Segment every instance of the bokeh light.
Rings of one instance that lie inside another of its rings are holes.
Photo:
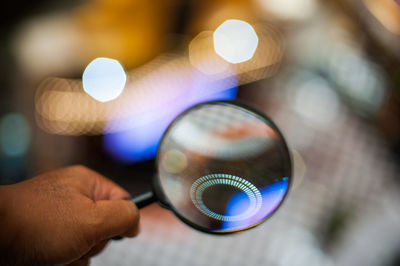
[[[356,40],[354,40],[349,31],[340,27],[336,24],[322,24],[315,23],[309,25],[296,33],[292,38],[291,50],[298,52],[292,54],[293,58],[304,68],[311,70],[323,77],[354,110],[364,117],[375,117],[384,104],[387,97],[388,86],[385,71],[377,64],[372,61]],[[330,31],[326,31],[326,27],[330,27]]]
[[[165,129],[168,125],[168,121],[158,120],[160,121],[152,121],[139,127],[134,127],[130,129],[107,134],[103,134],[103,147],[105,151],[113,160],[123,164],[129,164],[142,161],[153,158],[155,156],[159,142]]]
[[[384,74],[381,68],[373,63],[365,57],[363,53],[352,46],[348,45],[337,45],[335,51],[331,53],[328,62],[327,68],[329,76],[337,85],[339,92],[349,100],[351,105],[362,115],[367,116],[375,116],[384,102],[386,93],[386,87]]]
[[[259,39],[257,48],[253,56],[250,60],[236,64],[234,66],[239,77],[240,84],[245,84],[270,77],[276,74],[281,64],[285,48],[285,36],[281,29],[276,24],[270,23],[256,23],[254,27]]]
[[[392,0],[383,0],[379,1],[369,0],[362,0],[367,8],[384,27],[390,32],[397,35],[400,35],[400,7]]]
[[[140,115],[133,110],[131,114],[120,120],[109,120],[105,127],[121,129],[113,133],[103,135],[103,144],[106,151],[115,160],[121,163],[128,164],[149,159],[154,157],[163,134],[173,119],[186,109],[194,104],[211,100],[230,100],[235,98],[237,89],[236,87],[225,87],[228,83],[223,83],[219,84],[221,91],[211,83],[209,88],[213,91],[214,89],[218,92],[211,93],[203,90],[208,87],[199,85],[200,88],[191,89],[190,93],[187,98],[183,97],[177,97],[174,104],[169,104],[168,102],[160,103],[156,106],[153,106],[149,113]],[[191,88],[185,87],[185,83],[181,83],[182,88]],[[166,81],[165,85],[169,84]]]
[[[103,130],[106,109],[114,102],[105,103],[101,103],[83,92],[81,80],[56,78],[47,78],[38,86],[35,97],[36,119],[39,126],[47,132],[62,135],[81,135],[85,134],[90,135],[101,134]]]
[[[85,92],[87,93],[95,99],[101,102],[105,102],[110,101],[118,97],[122,92],[125,86],[126,80],[127,79],[126,74],[121,64],[117,60],[106,58],[97,58],[90,63],[89,63],[84,72],[82,78],[83,87]]]
[[[8,113],[1,118],[0,123],[0,144],[2,152],[7,156],[13,157],[22,156],[26,153],[29,147],[31,138],[31,130],[28,123],[23,115],[16,113]]]
[[[223,77],[212,77],[194,69],[187,58],[173,54],[165,54],[154,59],[148,63],[129,72],[129,80],[123,92],[124,96],[108,102],[103,103],[96,100],[83,91],[82,81],[77,79],[47,78],[37,88],[35,98],[36,117],[38,125],[44,130],[50,133],[64,135],[94,135],[115,133],[135,129],[142,126],[156,123],[164,115],[168,116],[167,123],[182,111],[191,105],[204,101],[216,99],[231,99],[235,98],[238,81],[234,74]]]
[[[160,64],[155,61],[141,69],[137,69],[130,74],[134,82],[127,85],[125,97],[117,99],[118,104],[109,109],[107,115],[107,121],[105,125],[105,132],[111,134],[105,134],[103,138],[105,151],[114,159],[126,164],[149,159],[155,156],[158,145],[165,130],[173,119],[186,109],[198,103],[213,100],[227,100],[236,98],[237,82],[236,76],[229,76],[223,79],[211,77],[193,68],[190,64],[188,59],[171,55],[167,58],[160,58]]]
[[[225,72],[232,71],[233,69],[231,65],[226,61],[216,54],[214,50],[213,39],[213,31],[203,31],[196,36],[189,44],[189,59],[191,64],[200,71],[207,75],[225,74]]]
[[[258,46],[251,59],[240,63],[234,64],[229,63],[217,54],[214,48],[213,31],[205,31],[201,32],[189,43],[188,55],[191,65],[201,72],[216,79],[223,79],[236,74],[239,84],[242,85],[263,79],[271,76],[275,74],[279,68],[282,58],[285,46],[285,38],[280,28],[276,24],[264,22],[262,23],[256,23],[253,27],[258,37]]]
[[[269,13],[274,15],[278,18],[286,20],[296,20],[305,19],[311,16],[316,9],[316,4],[317,4],[315,0],[257,0],[263,9]]]
[[[188,165],[188,163],[186,155],[180,151],[176,149],[171,149],[165,153],[161,159],[161,162],[163,167],[167,172],[172,173],[179,173],[183,171]]]
[[[171,121],[184,110],[197,103],[213,100],[224,100],[235,99],[237,85],[256,81],[272,75],[281,61],[284,43],[281,31],[275,26],[269,23],[254,24],[254,28],[244,21],[230,20],[243,26],[252,32],[256,42],[248,60],[240,63],[232,64],[217,55],[214,49],[214,37],[212,31],[205,31],[196,36],[189,45],[187,54],[164,54],[139,67],[127,72],[127,82],[123,90],[123,97],[117,97],[114,101],[101,102],[115,96],[108,93],[114,93],[104,86],[119,74],[111,75],[107,66],[110,62],[123,73],[123,69],[116,60],[105,58],[99,58],[90,63],[84,73],[82,81],[70,79],[48,78],[38,88],[35,101],[38,123],[41,128],[50,133],[64,135],[94,135],[103,134],[103,147],[112,158],[122,163],[131,163],[153,158],[163,133]],[[88,83],[84,81],[89,80],[93,94],[87,93]],[[92,76],[86,74],[92,72]]]
[[[227,20],[218,27],[215,31],[213,36],[214,38],[214,48],[217,54],[227,61],[234,64],[244,62],[252,58],[257,48],[258,44],[258,37],[255,31],[251,25],[246,22],[241,20],[231,19],[232,20]]]
[[[304,119],[308,123],[316,127],[328,127],[334,124],[337,119],[340,108],[339,100],[336,93],[325,79],[316,75],[310,75],[304,74],[303,80],[299,80],[300,83],[297,86],[293,91],[293,103],[292,107],[300,117]]]

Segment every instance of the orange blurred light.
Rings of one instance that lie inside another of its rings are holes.
[[[93,135],[116,132],[133,128],[157,121],[160,117],[160,110],[169,106],[177,105],[177,100],[193,97],[205,97],[214,93],[236,87],[238,83],[243,84],[259,80],[274,74],[282,58],[283,52],[283,35],[274,25],[264,24],[257,24],[253,26],[259,37],[259,43],[253,57],[246,62],[231,64],[220,58],[213,49],[213,39],[212,32],[203,32],[196,36],[190,44],[187,55],[177,54],[164,54],[139,67],[127,72],[127,82],[123,91],[116,99],[108,102],[99,102],[84,92],[81,80],[54,78],[49,78],[42,82],[37,90],[35,102],[38,125],[49,133],[68,135]]]
[[[383,26],[390,32],[397,35],[400,35],[400,8],[395,1],[391,0],[362,0],[368,9]]]

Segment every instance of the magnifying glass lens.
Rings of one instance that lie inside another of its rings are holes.
[[[165,134],[159,148],[157,157],[158,179],[163,195],[171,208],[182,220],[200,230],[217,233],[225,233],[243,230],[255,226],[269,217],[279,206],[287,193],[291,176],[291,161],[287,146],[277,127],[266,117],[256,112],[232,103],[220,102],[210,102],[193,107],[181,115],[174,121]]]

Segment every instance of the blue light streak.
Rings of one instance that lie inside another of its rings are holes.
[[[265,219],[273,213],[277,208],[282,201],[287,192],[289,183],[287,177],[283,177],[282,181],[278,181],[271,184],[259,190],[262,196],[262,205],[258,212],[253,215],[247,219],[239,221],[224,221],[220,229],[215,230],[217,231],[221,231],[238,230],[247,228],[255,225],[259,223]],[[242,192],[238,192],[231,198],[227,206],[225,214],[228,216],[241,211],[248,205],[247,201],[248,201],[246,194]]]

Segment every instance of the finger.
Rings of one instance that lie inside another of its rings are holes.
[[[108,242],[108,240],[103,240],[98,244],[93,247],[87,254],[86,254],[81,258],[86,258],[88,259],[92,257],[97,255],[98,254],[107,246]]]
[[[97,175],[97,181],[95,186],[94,195],[94,199],[97,200],[106,200],[127,199],[131,198],[131,195],[124,189],[118,185],[116,183],[101,175]]]
[[[139,212],[135,204],[129,201],[125,200],[102,200],[97,202],[96,203],[96,213],[100,219],[100,223],[94,229],[95,239],[101,240],[108,239],[114,236],[120,235],[121,236],[132,237],[138,234],[139,224]]]
[[[64,175],[68,175],[74,177],[72,182],[76,182],[75,184],[78,188],[80,192],[86,195],[95,201],[99,200],[118,199],[127,199],[131,197],[129,193],[121,187],[109,179],[98,173],[84,166],[80,165],[76,165],[63,169]]]

